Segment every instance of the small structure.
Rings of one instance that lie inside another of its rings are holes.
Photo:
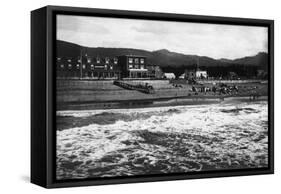
[[[164,73],[163,77],[167,79],[175,79],[175,77],[176,77],[174,73]]]
[[[180,75],[179,78],[180,79],[185,79],[186,78],[185,73],[184,73]]]
[[[185,70],[185,78],[189,80],[196,79],[206,79],[208,76],[207,71],[203,71],[203,70],[198,69],[196,70]]]
[[[198,56],[197,61],[196,68],[193,70],[185,70],[185,78],[189,80],[202,79],[207,79],[208,77],[207,71],[201,70],[199,67],[200,62],[199,61],[200,58]]]
[[[196,71],[196,78],[199,79],[206,79],[207,77],[207,71],[203,71],[199,69],[197,70]]]
[[[163,73],[162,70],[158,65],[148,64],[147,67],[148,70],[147,75],[149,78],[153,78],[160,79],[163,77]]]

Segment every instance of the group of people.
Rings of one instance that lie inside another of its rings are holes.
[[[144,85],[140,83],[135,86],[141,89],[147,89],[154,90],[153,86],[148,84],[149,83],[145,83]]]
[[[192,85],[192,92],[195,92],[195,94],[202,93],[208,94],[206,93],[211,92],[214,94],[214,95],[218,93],[219,95],[224,94],[230,95],[231,94],[237,94],[239,90],[238,91],[238,87],[237,85],[229,86],[225,84],[224,85],[223,83],[218,86],[214,86],[210,87],[204,86],[205,85],[198,87],[194,87],[196,86]]]
[[[178,88],[182,88],[184,87],[180,84],[172,84],[173,87]]]

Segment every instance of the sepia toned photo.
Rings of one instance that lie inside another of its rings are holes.
[[[61,180],[109,177],[127,177],[143,175],[158,175],[178,173],[190,173],[231,170],[268,168],[269,164],[268,129],[269,107],[268,99],[269,73],[268,28],[260,26],[152,20],[70,15],[57,14],[56,19],[56,54],[55,58],[56,84],[56,179]]]

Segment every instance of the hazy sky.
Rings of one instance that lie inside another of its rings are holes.
[[[122,19],[94,17],[57,15],[57,39],[66,41],[89,47],[108,47],[129,48],[142,49],[152,51],[162,49],[167,49],[171,51],[186,54],[192,54],[211,57],[216,59],[223,58],[227,58],[231,59],[254,55],[260,52],[267,52],[268,39],[267,38],[267,28],[263,27],[255,27],[228,25],[205,24],[195,23],[171,22],[146,20]]]

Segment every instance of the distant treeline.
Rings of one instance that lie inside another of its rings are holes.
[[[235,64],[230,64],[227,66],[210,66],[208,67],[204,66],[200,66],[200,70],[208,71],[207,72],[209,77],[213,77],[217,78],[220,77],[224,78],[228,78],[232,75],[233,77],[233,72],[237,77],[242,78],[255,78],[259,76],[258,71],[260,68],[259,66],[239,65]],[[183,66],[176,67],[168,66],[166,67],[162,67],[163,72],[169,72],[174,73],[176,77],[178,77],[183,74],[186,70],[191,71],[197,69],[197,65],[185,66],[181,65]],[[268,77],[265,76],[261,77],[260,78],[268,79],[266,78]]]

